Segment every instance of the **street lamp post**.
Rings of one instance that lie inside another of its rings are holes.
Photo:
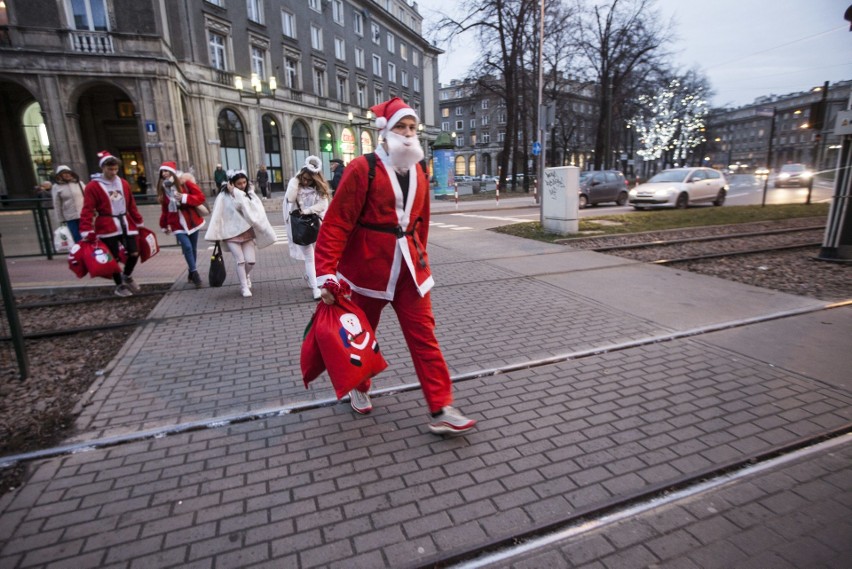
[[[250,78],[251,92],[247,93],[244,92],[244,83],[241,76],[236,76],[234,80],[234,86],[238,91],[241,99],[254,99],[259,106],[261,98],[270,98],[274,99],[277,88],[277,80],[274,75],[270,77],[267,84],[269,92],[265,92],[263,82],[256,73],[252,73]]]

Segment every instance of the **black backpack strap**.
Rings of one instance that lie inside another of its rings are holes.
[[[368,192],[371,188],[372,182],[375,177],[376,169],[377,158],[375,152],[364,155],[367,160],[369,168],[368,173]]]

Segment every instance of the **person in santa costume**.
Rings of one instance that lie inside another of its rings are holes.
[[[426,249],[430,214],[428,177],[421,164],[423,153],[417,134],[418,116],[402,99],[396,97],[371,108],[376,116],[376,126],[384,140],[375,152],[375,167],[371,167],[372,156],[356,157],[346,169],[322,224],[315,251],[316,268],[323,302],[333,304],[336,298],[327,285],[345,280],[352,289],[352,300],[365,314],[373,329],[377,329],[382,310],[389,302],[395,311],[412,358],[416,373],[432,416],[427,428],[435,434],[455,434],[469,431],[476,423],[452,407],[452,385],[448,368],[435,336],[435,324],[429,291],[434,284]],[[363,414],[373,410],[369,395],[371,383],[369,379],[349,393],[352,409]]]
[[[143,219],[138,210],[128,182],[117,175],[121,162],[107,151],[98,152],[99,166],[102,171],[102,176],[92,180],[85,186],[83,204],[80,217],[80,232],[83,239],[93,241],[100,239],[107,247],[115,259],[119,259],[120,245],[124,248],[127,258],[122,271],[113,275],[116,286],[114,294],[125,297],[140,292],[140,288],[131,275],[139,259],[139,253],[136,238],[138,232],[137,228],[143,225]]]
[[[275,232],[268,220],[265,209],[253,187],[249,182],[245,171],[239,170],[235,172],[229,171],[229,184],[221,189],[216,199],[209,220],[209,226],[205,235],[206,241],[224,241],[236,262],[236,270],[240,284],[240,292],[243,297],[252,297],[252,285],[250,274],[256,263],[256,249],[272,245],[276,240]]]
[[[203,285],[197,269],[197,246],[199,231],[205,224],[203,217],[199,214],[196,208],[205,202],[204,192],[194,183],[194,178],[179,173],[175,162],[167,161],[160,166],[157,187],[157,197],[161,207],[160,226],[166,234],[173,234],[181,248],[188,267],[188,278],[198,289]]]
[[[316,214],[322,219],[328,207],[330,198],[329,188],[321,170],[322,162],[317,156],[309,156],[300,172],[289,181],[285,197],[288,207],[284,214],[289,244],[289,253],[291,258],[305,261],[305,278],[315,300],[319,300],[321,294],[317,284],[316,271],[314,257],[315,243],[307,245],[299,245],[293,242],[290,221],[290,212],[298,208],[305,215]]]

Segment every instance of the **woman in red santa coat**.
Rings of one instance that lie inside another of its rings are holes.
[[[375,177],[370,181],[370,165],[366,155],[354,159],[346,169],[322,225],[315,252],[318,282],[346,280],[353,291],[352,299],[365,313],[372,327],[376,330],[383,307],[390,303],[395,310],[413,361],[416,373],[432,416],[428,428],[435,434],[458,434],[472,429],[476,423],[452,407],[452,385],[447,366],[434,333],[435,324],[429,291],[434,284],[426,251],[429,223],[429,187],[427,174],[419,164],[424,155],[417,136],[417,114],[398,97],[370,108],[377,115],[376,124],[385,141],[376,150]],[[350,392],[350,403],[356,412],[367,413],[373,410],[369,395],[370,379]],[[336,299],[328,287],[322,287],[322,301],[332,305]]]
[[[197,254],[198,231],[206,224],[196,208],[205,203],[205,196],[201,189],[196,185],[192,176],[188,174],[178,174],[175,162],[167,161],[160,166],[157,188],[158,201],[161,205],[160,226],[166,234],[173,234],[181,248],[188,267],[188,278],[198,289],[203,285],[196,266]]]
[[[116,284],[115,295],[127,297],[139,292],[140,288],[131,276],[139,258],[136,236],[138,232],[137,228],[143,225],[143,219],[138,210],[128,182],[118,176],[120,161],[105,150],[97,154],[103,176],[89,182],[84,189],[84,197],[80,220],[80,232],[83,239],[93,241],[98,238],[106,245],[115,259],[119,259],[120,246],[124,247],[127,258],[122,272],[112,275]]]

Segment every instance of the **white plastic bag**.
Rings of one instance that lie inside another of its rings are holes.
[[[71,233],[67,226],[63,224],[56,228],[54,232],[54,247],[56,252],[59,253],[69,252],[74,243]]]

